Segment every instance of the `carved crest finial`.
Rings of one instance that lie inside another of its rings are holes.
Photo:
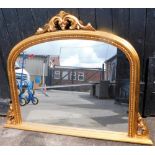
[[[91,25],[89,22],[85,27],[83,24],[78,18],[73,15],[70,14],[63,11],[60,11],[57,15],[50,19],[50,21],[41,28],[38,29],[36,33],[37,34],[42,34],[48,32],[54,32],[60,30],[64,31],[65,30],[86,30],[95,31],[95,30]]]

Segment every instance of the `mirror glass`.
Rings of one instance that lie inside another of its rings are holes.
[[[18,57],[15,64],[15,70],[18,93],[22,116],[23,121],[30,122],[49,124],[53,125],[66,126],[91,129],[116,131],[121,132],[127,132],[128,130],[129,81],[129,64],[127,59],[123,53],[116,47],[106,43],[97,41],[72,39],[68,40],[60,40],[37,44],[24,50]]]

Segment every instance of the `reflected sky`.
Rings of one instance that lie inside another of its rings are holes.
[[[101,68],[104,61],[107,60],[117,54],[117,48],[109,44],[103,42],[88,40],[81,40],[73,39],[71,40],[62,40],[52,41],[35,45],[29,48],[24,51],[25,52],[28,54],[41,55],[48,55],[59,56],[60,58],[60,65],[63,66],[85,67],[97,68]]]

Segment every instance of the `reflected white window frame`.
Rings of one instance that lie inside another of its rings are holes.
[[[62,80],[69,80],[69,72],[67,71],[62,71]]]
[[[55,70],[54,73],[54,79],[60,79],[60,71],[59,70]]]
[[[76,78],[76,72],[74,70],[73,72],[71,70],[70,75],[70,80],[74,80],[75,82]],[[72,77],[72,73],[73,73],[73,79]]]
[[[84,81],[85,79],[85,77],[84,72],[78,72],[78,81]],[[83,79],[80,79],[81,76]]]

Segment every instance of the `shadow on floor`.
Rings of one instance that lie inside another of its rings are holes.
[[[79,97],[92,103],[94,104],[74,104],[74,102],[71,106],[71,104],[63,105],[64,106],[69,106],[81,108],[92,109],[98,109],[109,110],[118,114],[119,116],[120,114],[120,117],[126,116],[127,118],[128,114],[128,106],[124,105],[115,104],[115,102],[114,104],[115,100],[103,99],[105,100],[101,99],[98,99],[94,97],[92,97],[88,94],[80,94]]]
[[[99,123],[103,126],[106,126],[112,124],[119,124],[117,125],[122,124],[126,123],[124,124],[128,123],[128,119],[124,119],[123,117],[125,116],[119,115],[115,115],[113,116],[96,117],[92,117],[91,119],[92,119]]]

